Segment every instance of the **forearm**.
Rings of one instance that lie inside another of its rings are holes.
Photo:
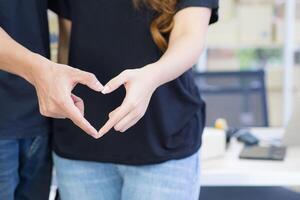
[[[191,68],[195,64],[196,64],[202,52],[205,42],[203,38],[193,36],[186,34],[188,35],[183,35],[177,38],[174,42],[170,43],[169,47],[165,53],[160,60],[156,62],[156,77],[159,84],[160,85],[175,79]]]
[[[17,75],[22,77],[28,81],[31,82],[31,76],[32,72],[35,68],[45,66],[45,64],[48,60],[39,55],[32,52],[27,49],[13,40],[1,27],[0,29],[0,70],[3,70]]]
[[[202,52],[205,45],[206,35],[209,21],[211,13],[211,10],[207,8],[190,8],[178,13],[175,17],[175,24],[170,36],[169,45],[165,53],[153,66],[155,77],[160,85],[175,79],[181,75],[195,64],[196,64]]]

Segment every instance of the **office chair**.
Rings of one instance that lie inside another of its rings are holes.
[[[207,126],[213,126],[216,119],[221,118],[225,118],[230,126],[239,128],[240,127],[265,127],[269,125],[265,80],[265,74],[263,70],[257,70],[253,71],[242,71],[220,72],[203,72],[205,73],[194,72],[194,78],[202,96],[207,105]]]
[[[237,128],[254,126],[259,127],[269,127],[265,79],[265,74],[263,70],[256,70],[254,71],[242,71],[220,72],[194,72],[194,76],[195,82],[198,87],[201,94],[207,105],[207,126],[214,126],[215,120],[219,118],[225,118],[231,127],[237,127]],[[281,187],[202,187],[201,192],[201,200],[267,200],[280,200],[284,199],[291,200],[296,200],[300,199],[300,194]]]

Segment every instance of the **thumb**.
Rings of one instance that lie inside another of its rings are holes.
[[[91,89],[99,92],[103,90],[103,86],[96,77],[93,73],[83,71],[79,70],[76,75],[75,79],[77,82],[82,84],[85,85]]]
[[[71,94],[71,97],[75,105],[79,110],[84,117],[84,104],[83,100],[79,97],[73,94]]]
[[[125,84],[128,79],[129,75],[127,71],[124,71],[117,76],[109,81],[104,87],[102,91],[103,94],[111,93],[113,91],[117,89],[124,84]]]

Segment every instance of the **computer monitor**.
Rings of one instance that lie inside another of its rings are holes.
[[[283,143],[288,146],[300,146],[300,96],[298,95],[294,100],[293,112],[290,120],[286,128],[285,134],[284,136]]]

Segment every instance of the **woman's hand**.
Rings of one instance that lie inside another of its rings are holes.
[[[159,86],[159,82],[154,78],[154,64],[153,64],[143,67],[144,68],[126,70],[108,82],[104,87],[102,91],[103,94],[111,93],[112,92],[124,84],[126,91],[126,95],[121,105],[109,114],[109,119],[103,127],[99,131],[100,136],[106,134],[113,126],[116,131],[124,132],[138,122],[144,115],[147,109],[149,102],[154,91]]]
[[[65,65],[55,63],[48,60],[40,56],[39,57],[39,65],[33,65],[38,67],[33,67],[27,77],[28,81],[32,83],[36,90],[38,98],[40,111],[43,116],[55,118],[69,118],[75,124],[87,133],[95,138],[99,138],[98,132],[84,117],[84,103],[82,99],[72,93],[72,91],[78,83],[83,84],[96,91],[99,92],[104,88],[97,79],[94,74],[87,72]]]

